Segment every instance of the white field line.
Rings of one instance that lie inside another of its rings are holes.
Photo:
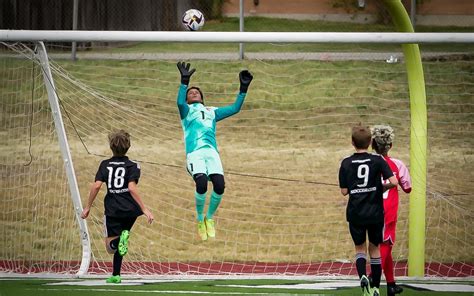
[[[130,293],[144,293],[167,294],[193,294],[216,295],[224,295],[222,294],[229,295],[278,295],[283,296],[298,295],[302,294],[277,293],[273,292],[268,293],[248,292],[235,292],[223,291],[219,292],[201,291],[193,291],[187,290],[181,291],[151,290],[134,290],[112,289],[61,289],[56,288],[52,289],[27,289],[36,291],[40,290],[45,291],[76,291],[89,292],[87,291],[96,292],[107,292]],[[304,295],[321,296],[336,296],[331,294],[306,294]]]
[[[243,288],[262,288],[283,289],[306,290],[334,290],[340,288],[346,288],[357,287],[359,284],[358,280],[327,280],[322,282],[312,283],[306,283],[287,285],[215,285],[220,287]],[[445,292],[474,292],[474,286],[470,283],[450,283],[446,282],[416,283],[411,282],[405,283],[399,281],[399,284],[410,287],[424,289],[432,291]],[[64,285],[75,286],[105,286],[116,285],[114,284],[106,284],[104,279],[95,280],[70,281],[51,283],[45,285],[52,286]],[[168,282],[191,281],[196,281],[191,279],[183,280],[123,280],[120,285],[132,286]]]

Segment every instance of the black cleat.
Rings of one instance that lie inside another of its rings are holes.
[[[403,288],[401,286],[394,284],[396,285],[388,286],[387,287],[387,295],[390,296],[394,296],[395,294],[399,294],[403,292]]]

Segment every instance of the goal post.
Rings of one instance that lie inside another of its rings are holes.
[[[410,172],[413,177],[413,189],[410,196],[409,229],[409,237],[408,276],[424,276],[425,258],[419,254],[425,254],[425,225],[426,205],[427,133],[427,113],[425,83],[420,52],[419,48],[417,44],[402,44],[406,64],[410,97],[411,124],[410,133]],[[406,32],[414,32],[409,16],[400,0],[384,0],[387,8],[389,12],[392,16],[396,27],[399,31]]]
[[[47,52],[43,42],[37,42],[36,47],[38,54],[38,58],[40,63],[45,86],[47,90],[48,99],[51,109],[55,127],[59,142],[60,149],[64,163],[64,167],[66,172],[71,198],[73,203],[76,220],[79,226],[82,249],[82,253],[80,266],[77,272],[77,275],[84,275],[88,272],[91,256],[91,251],[88,228],[85,220],[83,220],[80,216],[82,212],[82,204],[72,158],[68,141],[63,121],[61,110],[56,92],[53,76],[50,69]]]

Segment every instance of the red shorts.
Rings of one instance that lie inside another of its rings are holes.
[[[392,221],[385,224],[384,229],[383,242],[387,242],[392,245],[395,243],[396,231],[396,221]]]

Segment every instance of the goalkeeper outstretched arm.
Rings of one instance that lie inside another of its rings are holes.
[[[182,119],[184,119],[187,115],[189,111],[189,108],[186,101],[186,97],[187,85],[181,84],[179,87],[177,99],[177,104],[179,111],[181,120]]]
[[[223,107],[215,109],[216,122],[226,118],[235,114],[239,112],[245,99],[249,86],[253,78],[252,74],[249,71],[245,70],[239,73],[240,87],[239,92],[236,99],[234,103],[230,105]]]
[[[177,67],[180,72],[181,78],[181,84],[179,88],[177,99],[177,103],[181,119],[184,119],[187,115],[189,111],[189,108],[186,101],[186,93],[187,89],[190,79],[191,75],[195,72],[195,69],[190,69],[190,63],[181,62],[177,62]]]

